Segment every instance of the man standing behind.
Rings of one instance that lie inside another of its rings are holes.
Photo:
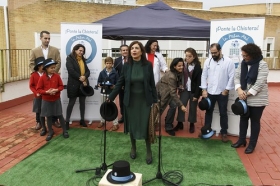
[[[34,71],[35,62],[34,62],[36,58],[40,57],[44,57],[45,59],[52,58],[57,64],[55,69],[56,73],[58,73],[60,69],[61,65],[61,61],[60,54],[59,50],[55,47],[49,45],[50,39],[50,33],[47,31],[41,31],[40,36],[41,44],[42,45],[31,50],[30,61],[29,67],[32,72]],[[54,116],[53,119],[53,125],[58,128],[62,127],[58,121],[58,118]]]
[[[234,89],[234,76],[235,66],[231,59],[227,57],[222,55],[221,47],[218,43],[214,43],[210,45],[210,50],[212,57],[205,60],[203,71],[201,78],[202,97],[206,98],[207,96],[211,101],[211,105],[210,109],[206,110],[205,117],[205,126],[211,126],[214,108],[216,102],[218,102],[220,117],[221,134],[222,142],[228,142],[227,134],[228,124],[227,106],[228,102],[228,98],[229,90]]]
[[[121,56],[115,59],[114,64],[114,66],[115,70],[118,72],[119,78],[122,70],[122,68],[124,63],[127,62],[128,50],[128,45],[124,45],[126,44],[120,46]],[[124,93],[124,89],[123,87],[119,93],[119,103],[122,117],[121,118],[118,122],[118,123],[122,123],[124,122],[123,115],[123,103]]]

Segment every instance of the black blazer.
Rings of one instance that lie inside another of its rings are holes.
[[[125,106],[129,106],[130,94],[131,75],[132,67],[133,63],[125,63],[121,72],[121,74],[115,87],[109,96],[109,100],[113,101],[118,94],[122,87],[124,86],[124,100],[123,102]],[[142,68],[143,66],[144,80],[144,85],[146,101],[147,105],[150,106],[154,103],[157,103],[157,94],[154,79],[153,68],[151,63],[147,61],[143,63]]]
[[[201,88],[199,87],[201,84],[201,77],[202,71],[201,66],[200,64],[196,64],[194,68],[191,80],[191,93],[193,93],[195,98],[197,98],[198,99],[201,95]]]
[[[114,62],[114,67],[120,77],[121,73],[123,66],[123,61],[122,56],[117,58],[116,58]]]
[[[80,68],[78,63],[74,56],[71,54],[67,56],[66,63],[66,67],[68,72],[67,91],[68,98],[83,96],[80,91],[80,86],[82,83],[79,79],[79,78],[81,75]],[[88,77],[90,76],[90,72],[87,65],[85,61],[84,60],[85,74],[86,79],[88,86],[89,84]]]

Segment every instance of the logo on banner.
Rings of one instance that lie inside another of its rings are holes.
[[[94,39],[87,35],[82,34],[80,35],[76,35],[70,38],[67,43],[66,46],[66,53],[68,56],[71,52],[73,47],[77,44],[81,44],[85,46],[86,50],[86,51],[85,55],[87,60],[86,61],[87,64],[92,62],[96,55],[97,51],[97,47],[96,43]]]
[[[221,48],[227,41],[234,40],[236,41],[238,39],[244,41],[246,43],[254,43],[254,41],[252,37],[248,35],[241,32],[234,32],[227,34],[221,37],[218,43],[221,45]]]

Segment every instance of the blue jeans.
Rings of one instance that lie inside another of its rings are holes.
[[[213,113],[216,101],[218,104],[220,116],[220,124],[221,128],[220,133],[223,134],[227,134],[228,124],[227,106],[228,102],[228,95],[221,95],[223,94],[216,95],[212,95],[208,93],[208,97],[211,101],[211,106],[209,110],[206,110],[205,117],[205,125],[211,126],[212,123]]]

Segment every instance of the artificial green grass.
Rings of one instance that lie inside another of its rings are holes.
[[[64,139],[61,135],[53,139],[40,149],[6,172],[0,175],[0,184],[7,186],[75,186],[86,185],[87,180],[95,175],[95,171],[91,171],[79,173],[75,173],[75,170],[82,169],[99,167],[103,162],[103,145],[101,145],[101,140],[103,143],[103,131],[97,131],[89,129],[77,129],[71,128],[69,131],[70,138]],[[162,166],[161,171],[163,175],[166,171],[179,170],[183,172],[183,180],[179,186],[195,185],[199,183],[218,185],[252,185],[252,184],[235,149],[231,148],[229,144],[222,143],[220,140],[205,140],[189,138],[169,137],[162,137]],[[130,140],[129,136],[122,133],[112,132],[106,132],[106,164],[108,165],[118,160],[126,160],[130,162],[131,171],[138,173],[142,173],[143,182],[155,177],[157,172],[158,158],[158,143],[152,145],[153,157],[153,164],[147,165],[145,161],[146,155],[145,140],[137,140],[137,158],[133,160],[129,158],[130,146]],[[151,186],[155,186],[164,185],[160,179],[158,179],[144,185]]]

